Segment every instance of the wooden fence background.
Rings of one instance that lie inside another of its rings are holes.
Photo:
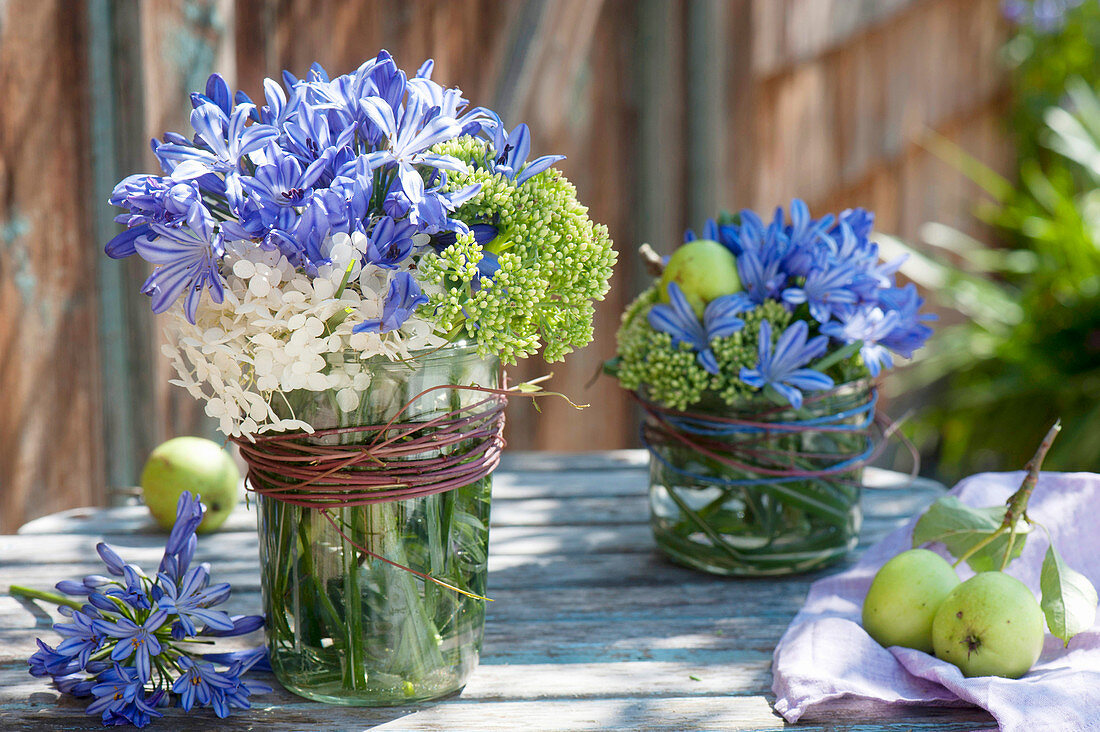
[[[200,89],[213,69],[257,99],[263,78],[287,67],[300,75],[316,59],[332,73],[345,73],[385,46],[407,70],[434,55],[437,79],[460,85],[473,101],[497,108],[511,125],[526,120],[533,128],[536,154],[558,152],[595,218],[608,224],[622,256],[613,290],[599,311],[594,345],[553,367],[555,387],[593,405],[583,416],[552,402],[537,416],[526,403],[512,407],[508,435],[513,449],[599,450],[633,444],[635,418],[625,398],[607,378],[584,387],[613,349],[619,311],[645,282],[632,251],[645,240],[664,251],[721,207],[772,207],[798,194],[818,212],[862,204],[877,210],[880,230],[910,237],[929,219],[966,226],[972,193],[957,173],[925,151],[920,142],[935,130],[999,168],[1011,158],[999,121],[1005,87],[996,54],[1007,32],[993,0],[147,0],[7,0],[0,3],[0,327],[0,533],[63,507],[108,501],[109,487],[132,484],[149,449],[170,435],[207,431],[200,406],[166,384],[167,372],[156,351],[157,328],[137,287],[146,275],[140,262],[110,262],[101,253],[115,226],[105,201],[114,182],[129,173],[155,169],[147,138],[186,127],[189,90]],[[534,361],[516,370],[525,378],[548,370]]]

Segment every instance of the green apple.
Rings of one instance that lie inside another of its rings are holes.
[[[180,495],[186,491],[199,495],[207,510],[197,531],[203,533],[212,532],[222,525],[239,501],[238,485],[240,474],[231,456],[216,443],[202,438],[185,436],[168,440],[156,448],[147,460],[140,479],[144,502],[161,528],[170,529],[175,522],[177,505]]]
[[[959,666],[965,676],[998,676],[1015,679],[1024,675],[1040,656],[1044,639],[1044,620],[1042,611],[1032,592],[1020,581],[1000,571],[990,571],[978,574],[959,585],[944,601],[937,612],[933,625],[933,640],[936,657]]]
[[[674,251],[664,269],[659,284],[659,296],[662,302],[669,302],[668,284],[675,281],[700,318],[707,303],[719,297],[735,293],[742,288],[734,255],[723,245],[713,240],[699,239],[684,244]]]
[[[938,554],[925,549],[912,549],[899,554],[888,561],[876,574],[864,602],[862,613],[862,624],[866,631],[883,646],[903,646],[931,653],[933,649],[932,627],[934,618],[942,602],[960,582],[952,566]]]

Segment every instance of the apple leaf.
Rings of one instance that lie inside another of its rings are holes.
[[[1043,561],[1040,580],[1042,595],[1041,606],[1052,634],[1062,640],[1066,646],[1073,636],[1092,627],[1096,616],[1098,600],[1097,591],[1085,576],[1068,567],[1060,555],[1050,546]]]
[[[930,542],[942,542],[956,558],[964,556],[968,551],[1000,530],[1007,510],[1005,506],[974,508],[963,504],[955,496],[945,496],[935,501],[918,521],[913,531],[913,543],[915,547]],[[990,542],[968,558],[967,563],[976,572],[999,569],[1007,547],[1008,532]],[[1025,535],[1031,528],[1022,520],[1017,523],[1017,535],[1013,543],[1010,561],[1020,555],[1025,542]]]

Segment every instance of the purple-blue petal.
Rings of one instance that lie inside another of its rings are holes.
[[[787,374],[782,381],[800,389],[809,390],[825,390],[834,387],[834,382],[832,378],[813,369],[804,368],[798,369]]]
[[[758,388],[762,388],[766,383],[760,370],[755,368],[751,369],[746,367],[742,367],[739,373],[739,379],[746,384]]]
[[[232,105],[229,88],[223,77],[216,73],[210,75],[207,81],[205,92],[207,98],[221,109],[224,113],[228,115],[232,109]]]
[[[119,556],[110,546],[103,542],[99,542],[96,546],[97,552],[107,567],[109,572],[113,575],[121,577],[124,573],[125,562]]]
[[[698,351],[697,356],[698,361],[708,373],[715,375],[719,375],[719,366],[713,352],[709,348],[705,348]]]
[[[547,170],[560,160],[565,159],[565,155],[549,155],[538,158],[526,165],[516,177],[515,182],[519,186],[532,177]]]
[[[136,253],[135,241],[140,238],[147,237],[150,233],[150,228],[148,224],[145,224],[128,229],[112,238],[105,247],[105,253],[110,257],[114,259],[121,259],[132,255]]]
[[[801,408],[803,401],[803,395],[798,389],[780,382],[774,382],[769,384],[796,409]]]

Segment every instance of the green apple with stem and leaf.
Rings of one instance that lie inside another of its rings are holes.
[[[702,317],[706,304],[719,297],[741,291],[741,283],[735,258],[731,251],[718,242],[706,239],[698,239],[683,244],[673,252],[663,270],[659,284],[659,296],[662,302],[669,303],[668,284],[675,281],[698,316]]]
[[[948,595],[936,612],[932,627],[932,639],[936,656],[959,667],[965,676],[998,676],[1015,679],[1024,676],[1040,656],[1045,636],[1043,612],[1031,591],[1023,582],[1001,571],[990,571],[977,574],[961,584]]]
[[[1051,543],[1042,565],[1040,581],[1042,600],[1040,605],[1029,588],[1003,571],[1021,553],[1031,527],[1039,525],[1028,516],[1027,505],[1039,479],[1042,463],[1061,427],[1059,421],[1049,430],[1032,459],[1025,465],[1026,474],[1018,490],[1001,506],[978,508],[965,505],[952,495],[938,499],[920,518],[913,531],[914,547],[929,542],[942,542],[956,559],[953,568],[965,562],[978,574],[951,590],[936,610],[932,622],[932,647],[937,656],[955,664],[967,675],[994,675],[1016,678],[1026,673],[1038,658],[1044,639],[1044,618],[1051,633],[1066,643],[1076,634],[1093,626],[1098,602],[1096,590],[1087,578],[1068,567]],[[897,603],[874,616],[870,626],[896,630],[916,613],[925,596],[915,593],[900,580],[895,581],[874,598],[870,592],[864,610],[866,618],[876,604],[883,605],[896,598]],[[887,643],[895,639],[883,635],[879,642]]]
[[[938,554],[926,549],[912,549],[893,557],[875,575],[863,605],[862,624],[871,637],[884,646],[902,646],[931,653],[933,649],[932,625],[937,611],[943,601],[959,584],[959,578],[950,563]]]
[[[236,506],[239,499],[239,471],[231,456],[215,442],[203,438],[186,436],[171,439],[158,446],[149,456],[140,479],[144,501],[156,521],[162,528],[171,529],[176,519],[176,508],[180,495],[186,491],[199,496],[207,511],[198,529],[200,533],[212,532],[221,526]]]

